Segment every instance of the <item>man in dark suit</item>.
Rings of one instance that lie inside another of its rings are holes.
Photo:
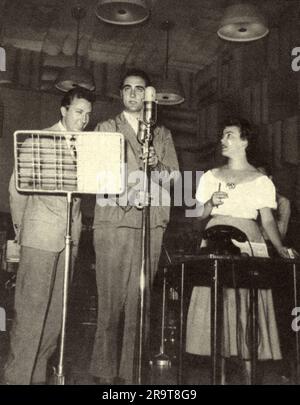
[[[119,196],[119,204],[102,206],[98,197],[95,209],[94,226],[94,244],[96,255],[96,274],[98,294],[98,321],[91,366],[91,374],[99,378],[101,383],[111,384],[115,382],[115,377],[119,377],[129,384],[133,382],[134,368],[134,357],[136,338],[140,275],[142,256],[142,208],[139,202],[139,192],[134,186],[134,175],[143,172],[143,162],[146,158],[138,139],[139,121],[142,117],[145,93],[145,88],[150,85],[148,77],[144,71],[132,70],[126,73],[121,82],[120,93],[124,108],[123,112],[115,118],[98,124],[95,131],[118,132],[124,134],[127,160],[127,186],[128,202],[124,201],[124,196]],[[158,125],[153,131],[153,141],[150,150],[148,164],[154,178],[161,175],[161,182],[152,182],[152,186],[156,188],[156,196],[164,192],[161,185],[165,174],[166,186],[170,181],[170,173],[178,171],[178,162],[171,134],[167,128]],[[150,207],[150,261],[151,273],[150,278],[152,282],[156,273],[161,249],[163,235],[169,220],[170,205],[159,203]],[[122,312],[124,312],[124,321],[120,365],[118,361],[118,330]]]
[[[65,239],[67,216],[67,196],[61,196],[45,194],[23,194],[16,191],[14,173],[9,185],[11,214],[13,222],[21,248],[20,264],[18,269],[15,296],[15,314],[11,334],[9,357],[5,367],[4,379],[6,383],[26,385],[31,384],[42,384],[46,382],[47,361],[56,349],[57,341],[61,328],[63,282],[65,251]],[[46,131],[83,131],[89,122],[94,95],[86,90],[78,87],[66,93],[61,104],[61,120]],[[73,201],[72,216],[72,260],[73,264],[76,256],[81,227],[80,199],[76,197]],[[66,136],[64,141],[67,155],[71,161],[73,152],[70,140]],[[41,138],[41,142],[52,142],[46,139]]]

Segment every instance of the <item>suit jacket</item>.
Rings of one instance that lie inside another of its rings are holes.
[[[133,171],[143,171],[143,165],[140,156],[142,149],[141,145],[138,141],[135,133],[131,126],[127,121],[123,113],[122,113],[115,118],[96,125],[95,131],[104,132],[118,132],[123,134],[125,138],[126,157],[127,169],[127,178]],[[125,206],[99,206],[96,201],[94,221],[94,228],[111,224],[118,227],[124,226],[138,228],[142,228],[142,211],[135,207]],[[159,166],[156,170],[178,171],[178,162],[176,153],[172,138],[171,132],[165,127],[155,127],[153,137],[153,145],[159,160]],[[151,206],[150,211],[150,227],[153,228],[160,226],[166,227],[169,220],[170,206]],[[130,182],[127,187],[130,188]]]
[[[19,243],[24,246],[54,252],[59,252],[64,249],[67,217],[67,196],[44,194],[39,194],[21,193],[16,190],[14,172],[11,178],[9,187],[11,212],[13,224],[18,226],[19,232]],[[73,198],[72,217],[72,239],[75,248],[78,244],[81,230],[80,198]],[[50,131],[61,131],[61,126],[58,123],[45,130]]]

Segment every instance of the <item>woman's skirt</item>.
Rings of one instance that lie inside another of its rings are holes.
[[[223,288],[223,322],[222,345],[222,355],[226,357],[234,356],[238,356],[244,359],[250,359],[250,312],[249,289],[244,289]],[[186,351],[193,354],[202,355],[211,355],[210,340],[211,328],[210,311],[211,307],[210,296],[211,291],[210,287],[195,287],[193,290],[188,313],[186,339]],[[258,292],[258,358],[262,360],[268,359],[281,360],[281,352],[275,316],[272,293],[271,289],[260,289]],[[215,217],[207,224],[207,228],[215,225],[224,224],[234,226],[246,233],[250,241],[258,242],[262,242],[262,237],[258,227],[255,221],[229,217]]]

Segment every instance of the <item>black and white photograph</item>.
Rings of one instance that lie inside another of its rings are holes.
[[[300,0],[0,0],[0,386],[69,386],[97,390],[99,399],[135,401],[143,399],[199,399],[201,386],[287,386],[300,385]]]

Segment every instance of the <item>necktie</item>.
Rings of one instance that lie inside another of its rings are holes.
[[[75,143],[76,143],[76,139],[74,135],[72,135],[70,139],[70,147],[72,152],[75,159],[77,158],[77,153]]]

